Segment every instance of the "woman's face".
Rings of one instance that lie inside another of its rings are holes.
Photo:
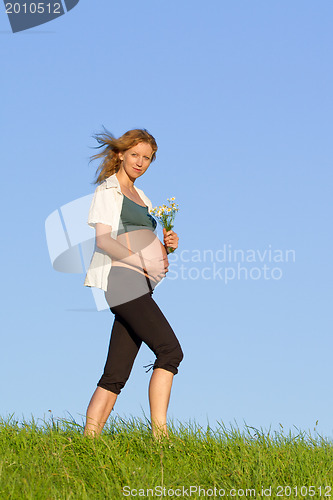
[[[148,168],[150,164],[153,151],[151,147],[148,143],[141,142],[131,148],[123,153],[119,153],[119,157],[122,161],[122,167],[125,171],[127,175],[131,178],[135,179],[141,176]]]

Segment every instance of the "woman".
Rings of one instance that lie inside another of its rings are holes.
[[[155,438],[168,437],[166,421],[173,376],[178,373],[178,367],[183,357],[183,352],[176,336],[167,320],[152,297],[154,287],[163,279],[168,271],[167,248],[178,248],[178,236],[173,230],[167,232],[163,227],[164,247],[156,235],[157,222],[149,213],[153,205],[142,190],[134,186],[135,181],[145,173],[151,162],[155,160],[157,148],[156,140],[145,129],[135,129],[127,132],[117,139],[110,134],[94,136],[105,150],[91,158],[105,158],[98,169],[99,173],[96,181],[99,185],[95,191],[88,218],[88,224],[95,228],[95,250],[83,285],[99,287],[105,291],[105,296],[111,311],[115,315],[108,354],[103,374],[92,397],[87,410],[85,434],[94,436],[100,434],[121,391],[129,376],[136,356],[143,340],[154,353],[156,357],[149,386],[149,398],[152,432]]]

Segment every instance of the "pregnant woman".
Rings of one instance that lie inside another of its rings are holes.
[[[136,179],[142,176],[156,157],[157,145],[153,136],[145,129],[135,129],[127,132],[117,139],[110,134],[100,134],[95,137],[104,149],[102,153],[93,156],[92,159],[104,158],[98,170],[97,186],[89,211],[88,224],[95,229],[95,248],[85,280],[83,285],[97,287],[104,290],[106,299],[114,318],[107,358],[103,373],[87,409],[85,435],[95,436],[100,434],[121,391],[129,376],[136,356],[143,340],[154,353],[156,357],[149,385],[149,398],[152,433],[155,438],[168,437],[167,423],[167,412],[174,375],[178,373],[178,367],[184,355],[176,335],[160,309],[152,297],[154,288],[165,276],[168,271],[167,248],[178,248],[178,236],[173,230],[167,232],[163,227],[163,245],[156,234],[157,221],[148,213],[152,208],[152,203],[142,190],[134,186]]]

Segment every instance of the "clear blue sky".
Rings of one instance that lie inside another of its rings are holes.
[[[104,366],[113,319],[110,310],[98,311],[90,289],[83,286],[84,274],[65,274],[52,269],[45,236],[45,220],[51,213],[67,203],[92,193],[96,162],[87,164],[97,143],[91,136],[105,127],[117,136],[132,128],[147,128],[158,141],[157,158],[137,184],[157,206],[173,195],[180,208],[174,227],[180,238],[178,251],[169,259],[178,279],[166,278],[153,294],[181,342],[185,356],[173,385],[168,417],[184,423],[194,421],[203,426],[220,423],[276,430],[313,430],[318,419],[317,432],[333,438],[332,361],[332,120],[333,112],[332,25],[333,3],[329,0],[260,1],[213,0],[206,2],[158,2],[154,0],[119,2],[81,0],[73,10],[48,24],[13,35],[3,6],[0,14],[1,62],[2,263],[0,381],[0,414],[42,418],[50,409],[55,417],[65,418],[68,411],[80,422]],[[131,376],[116,404],[114,413],[124,417],[149,415],[147,389],[151,371],[146,374],[143,367],[155,358],[145,345],[136,360]],[[267,251],[265,260],[241,263],[253,277],[222,280],[226,266],[237,270],[238,262],[222,262],[222,249]],[[269,258],[268,251],[282,256],[282,263]],[[295,258],[286,262],[286,250],[294,251]],[[265,263],[269,269],[266,280],[261,269]],[[204,251],[214,256],[204,262]],[[223,268],[213,279],[213,268]]]

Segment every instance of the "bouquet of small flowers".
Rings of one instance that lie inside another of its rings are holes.
[[[174,203],[175,197],[166,199],[170,202],[170,207],[164,204],[161,206],[152,208],[150,212],[153,215],[158,219],[164,228],[168,231],[173,229],[173,225],[176,213],[179,209],[178,204]],[[175,249],[171,247],[168,247],[168,253],[172,253]]]

